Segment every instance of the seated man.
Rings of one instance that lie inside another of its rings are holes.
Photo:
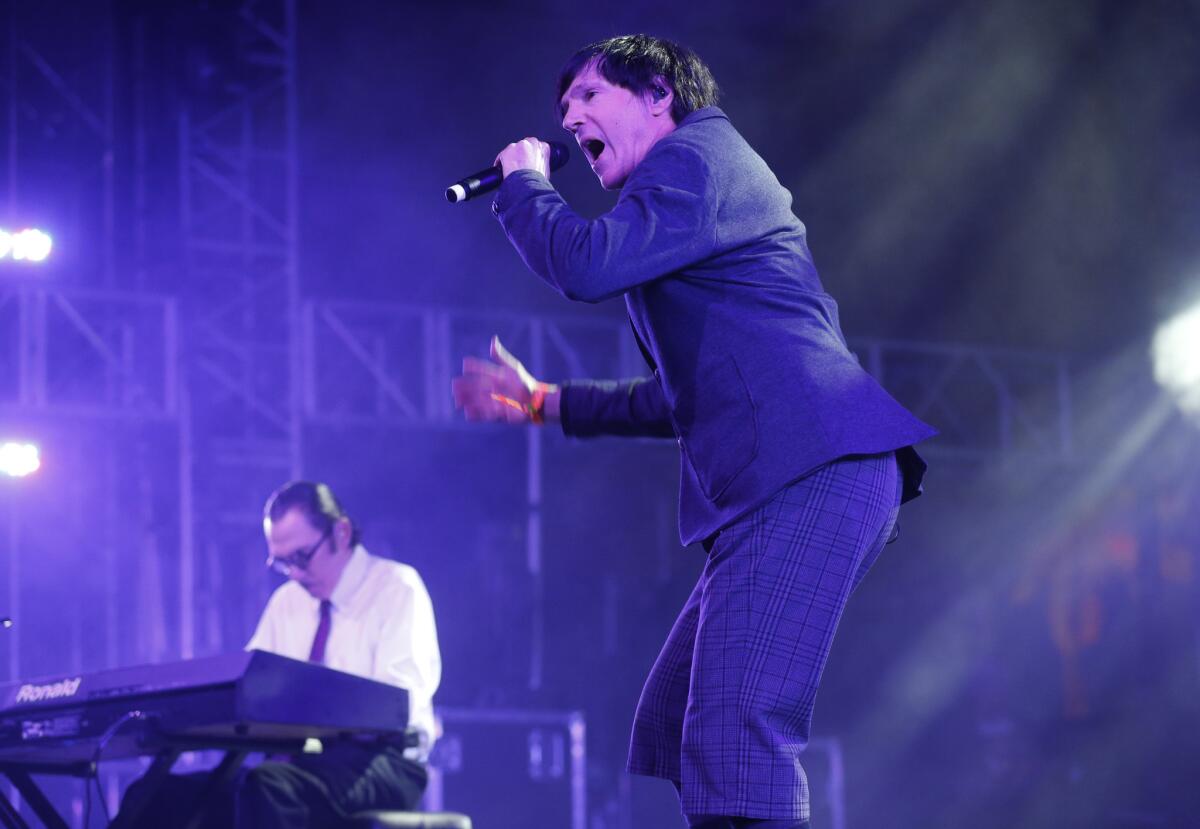
[[[407,688],[410,696],[410,732],[418,743],[411,747],[346,744],[328,745],[323,753],[265,762],[243,774],[231,792],[221,792],[206,803],[203,826],[263,829],[299,829],[335,827],[352,813],[375,809],[415,809],[426,784],[425,760],[436,733],[431,698],[440,681],[441,665],[431,600],[418,573],[407,565],[370,555],[359,542],[357,529],[324,483],[292,482],[277,490],[268,500],[263,514],[269,566],[289,579],[274,592],[247,647],[325,664],[329,667]],[[183,825],[188,816],[179,811],[203,785],[203,776],[170,777],[137,824],[157,827]],[[137,796],[135,783],[125,801]]]

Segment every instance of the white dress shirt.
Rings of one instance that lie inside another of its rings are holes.
[[[410,706],[409,726],[421,734],[421,748],[414,754],[423,761],[436,735],[432,699],[441,679],[441,663],[432,604],[422,579],[412,566],[370,555],[360,544],[354,549],[331,596],[331,624],[325,650],[325,666],[405,688],[409,692]],[[247,647],[307,661],[319,621],[321,603],[296,582],[289,581],[273,592]]]

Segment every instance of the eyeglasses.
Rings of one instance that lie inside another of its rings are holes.
[[[299,550],[286,557],[267,556],[266,565],[273,571],[285,577],[291,576],[293,572],[306,570],[309,563],[319,549],[329,537],[333,528],[331,524],[317,542],[305,550]]]

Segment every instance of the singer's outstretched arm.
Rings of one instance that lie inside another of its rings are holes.
[[[561,422],[564,434],[580,437],[603,435],[674,437],[667,404],[658,383],[649,378],[614,381],[577,380],[555,385],[538,382],[495,336],[491,344],[491,360],[465,357],[462,374],[451,382],[456,408],[462,409],[469,421],[518,423]],[[543,396],[537,403],[541,411],[534,416],[535,395],[540,388]]]

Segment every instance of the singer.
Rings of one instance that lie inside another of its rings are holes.
[[[568,299],[593,302],[622,295],[652,376],[630,381],[543,383],[493,339],[491,361],[468,357],[452,391],[469,420],[543,423],[558,420],[567,435],[619,434],[675,438],[681,451],[679,530],[683,544],[701,543],[706,559],[701,576],[651,670],[634,717],[628,770],[674,781],[688,826],[709,829],[801,829],[809,826],[809,791],[801,764],[822,669],[846,601],[895,532],[899,506],[919,493],[925,465],[911,446],[935,432],[896,402],[859,365],[842,338],[835,301],[823,290],[788,192],[716,105],[718,89],[708,68],[691,50],[660,38],[634,34],[587,45],[566,62],[557,84],[559,112],[604,188],[621,190],[613,209],[590,222],[573,212],[548,180],[547,145],[533,137],[508,145],[497,156],[505,177],[493,204],[500,225],[529,268]]]

